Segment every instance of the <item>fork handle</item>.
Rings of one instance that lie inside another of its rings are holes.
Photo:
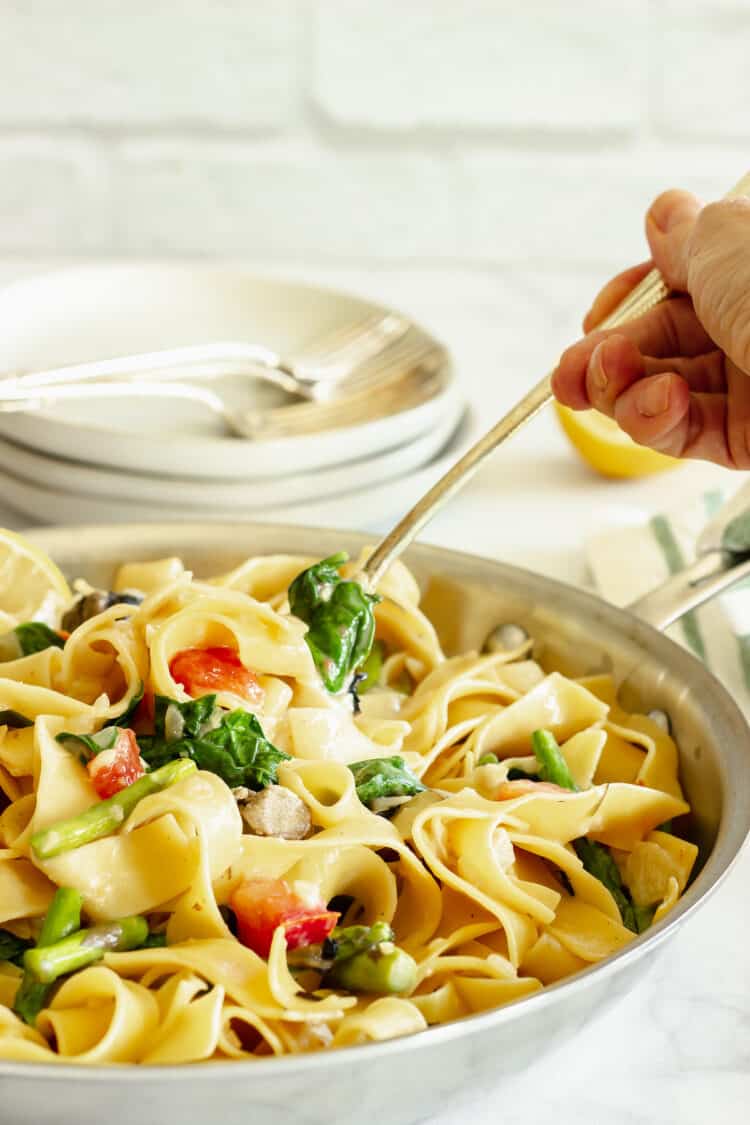
[[[227,416],[226,406],[220,396],[208,388],[193,384],[186,384],[172,381],[163,383],[140,380],[114,382],[60,384],[36,386],[7,386],[0,382],[0,413],[10,413],[25,412],[44,408],[60,401],[101,399],[142,398],[181,398],[199,402],[219,415]]]
[[[550,373],[509,410],[502,419],[471,448],[431,488],[376,547],[363,568],[362,578],[372,590],[382,576],[444,504],[448,502],[475,474],[479,468],[498,446],[517,432],[553,400]],[[639,317],[657,305],[669,295],[670,289],[659,271],[653,268],[601,323],[596,330],[616,327]],[[750,194],[750,172],[727,193],[725,199]]]
[[[139,377],[167,379],[174,376],[175,371],[193,375],[215,374],[218,364],[231,373],[251,374],[275,383],[291,393],[298,393],[298,382],[294,375],[286,370],[279,355],[264,346],[232,341],[220,341],[214,343],[182,346],[102,360],[96,360],[45,370],[0,378],[0,390],[8,387],[29,389],[110,379]]]

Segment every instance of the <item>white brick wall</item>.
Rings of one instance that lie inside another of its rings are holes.
[[[659,50],[665,65],[658,68],[655,95],[657,120],[664,135],[698,138],[721,143],[731,139],[747,142],[750,135],[750,3],[746,0],[710,2],[703,0],[665,0],[659,34]],[[677,65],[666,65],[666,60],[677,60]]]
[[[14,127],[68,128],[76,126],[117,130],[226,129],[277,129],[293,120],[299,84],[294,0],[273,0],[272,5],[236,0],[207,3],[203,0],[68,0],[2,0],[0,7],[0,74],[2,78],[0,125]]]
[[[256,146],[238,142],[200,142],[187,147],[183,143],[146,141],[124,144],[112,157],[112,203],[115,216],[114,244],[119,253],[135,246],[148,253],[213,254],[332,260],[389,260],[457,258],[462,250],[457,229],[455,172],[440,154],[348,149],[323,151],[307,144]],[[414,196],[428,202],[420,206]]]
[[[225,256],[277,267],[369,278],[371,269],[412,271],[415,278],[475,277],[483,294],[535,270],[568,287],[571,308],[594,278],[643,255],[642,211],[661,188],[682,182],[710,196],[722,193],[750,164],[750,0],[694,3],[689,0],[524,0],[378,0],[273,0],[179,0],[0,0],[0,266],[96,256]]]
[[[363,129],[407,130],[422,127],[474,131],[481,129],[560,131],[574,133],[635,131],[644,117],[647,56],[631,46],[644,43],[646,0],[619,3],[579,0],[574,6],[555,0],[535,0],[524,5],[486,0],[464,0],[460,3],[405,3],[401,0],[322,0],[313,36],[313,98],[330,121]]]

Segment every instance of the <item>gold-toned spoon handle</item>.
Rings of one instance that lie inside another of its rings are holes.
[[[441,507],[446,503],[466,484],[495,449],[524,426],[553,400],[550,373],[530,391],[439,480],[398,523],[377,546],[364,567],[362,577],[370,588],[374,587],[396,558],[403,552]],[[598,326],[597,330],[616,327],[642,315],[666,298],[670,291],[660,272],[654,268]],[[729,192],[725,198],[750,194],[750,172]]]

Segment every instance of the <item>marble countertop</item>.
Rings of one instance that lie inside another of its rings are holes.
[[[533,1065],[497,1088],[497,1096],[447,1110],[430,1125],[495,1125],[500,1120],[529,1125],[555,1120],[556,1125],[703,1125],[707,1120],[727,1125],[747,1122],[750,1089],[750,854],[748,848],[706,907],[690,918],[632,992],[570,1041],[558,1044]],[[424,539],[442,545],[467,547],[578,584],[585,580],[581,545],[586,535],[606,523],[636,522],[706,488],[727,483],[725,472],[697,463],[668,474],[633,483],[606,482],[592,476],[572,458],[551,414],[538,420],[486,467],[452,506],[434,521]],[[498,376],[496,318],[488,298],[484,317],[477,314],[477,293],[466,293],[463,303],[441,285],[430,292],[418,278],[343,274],[321,277],[318,270],[315,277],[331,284],[345,284],[374,297],[392,300],[436,328],[454,351],[469,398],[489,425],[549,364],[550,357],[575,330],[567,308],[559,315],[543,354],[537,337],[528,336],[528,366],[521,367],[518,340],[513,344],[507,373]],[[0,523],[20,529],[29,521],[0,505]]]

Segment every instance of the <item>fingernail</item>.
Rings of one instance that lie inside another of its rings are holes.
[[[665,234],[687,220],[694,218],[695,214],[695,205],[689,200],[678,194],[668,193],[655,201],[649,212],[649,218],[659,231]]]
[[[639,412],[644,417],[653,418],[663,414],[669,406],[671,387],[671,378],[668,374],[656,378],[652,378],[643,384],[636,397],[636,405]]]
[[[593,351],[589,361],[589,374],[592,382],[595,388],[600,391],[604,391],[609,383],[608,376],[603,365],[603,354],[604,342],[600,342]]]

